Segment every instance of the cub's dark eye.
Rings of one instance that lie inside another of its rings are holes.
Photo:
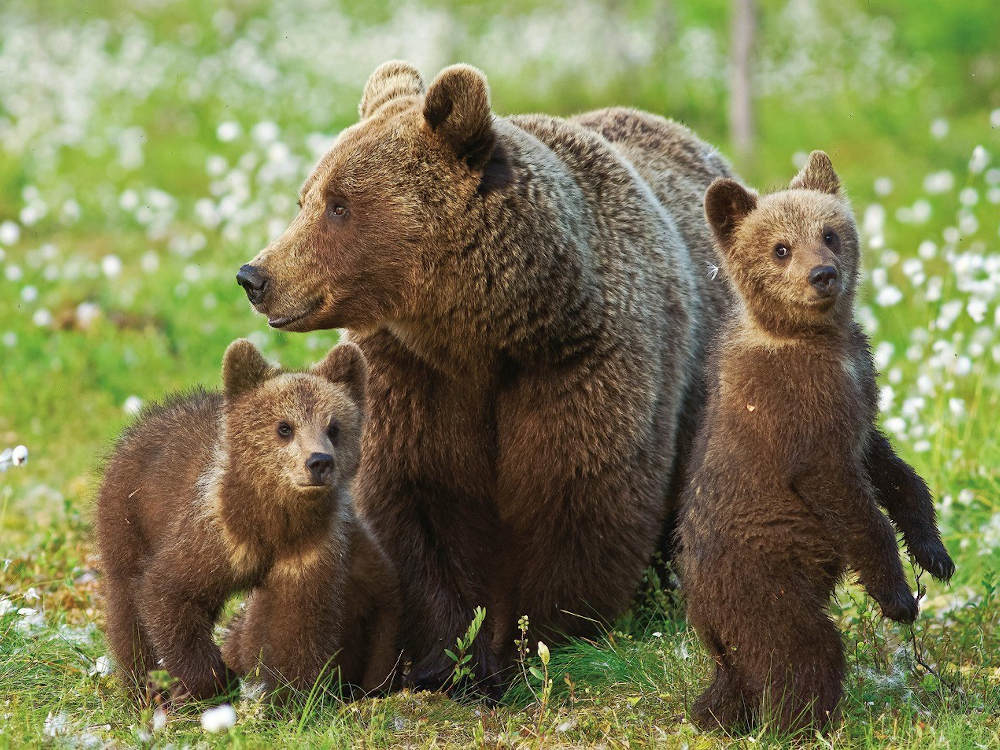
[[[774,248],[774,253],[777,258],[782,259],[788,256],[789,252],[789,248],[785,245],[779,242]]]
[[[283,439],[288,439],[292,437],[293,433],[293,427],[288,423],[283,421],[278,423],[277,430],[277,435]]]
[[[346,217],[348,210],[343,204],[332,202],[328,205],[327,212],[332,218],[339,219]]]
[[[834,249],[839,248],[839,237],[836,232],[830,229],[825,229],[823,235],[823,240],[826,245]]]
[[[339,424],[335,421],[331,421],[327,429],[327,435],[332,442],[336,442],[337,438],[339,434]]]

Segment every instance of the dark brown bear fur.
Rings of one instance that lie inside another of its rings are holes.
[[[567,120],[543,115],[500,117],[492,113],[485,75],[465,64],[446,68],[426,89],[416,69],[396,61],[376,69],[365,88],[358,124],[344,131],[301,188],[301,209],[285,233],[240,272],[249,297],[274,327],[296,331],[345,326],[370,362],[371,417],[365,428],[356,501],[403,576],[404,633],[416,684],[439,687],[453,667],[443,650],[468,628],[475,605],[486,605],[486,623],[473,651],[477,678],[490,678],[511,662],[515,622],[524,613],[545,637],[589,632],[627,607],[673,505],[679,439],[693,430],[677,427],[697,407],[703,342],[718,320],[727,287],[710,272],[716,254],[699,208],[701,196],[713,178],[730,174],[720,155],[684,128],[653,115],[616,108]]]
[[[97,503],[97,537],[105,579],[106,633],[123,682],[142,693],[149,669],[165,668],[176,681],[172,698],[210,698],[229,688],[235,681],[211,635],[221,606],[233,592],[261,585],[274,570],[292,570],[309,556],[336,558],[338,551],[328,549],[331,521],[350,502],[345,488],[357,470],[364,403],[365,365],[362,353],[353,345],[338,346],[308,373],[284,373],[270,366],[247,340],[236,341],[227,349],[223,364],[224,393],[198,391],[150,408],[122,435],[108,464]],[[297,629],[281,634],[276,628],[273,638],[296,638]],[[324,456],[333,462],[316,465]]]
[[[245,607],[230,623],[222,651],[225,663],[237,673],[258,679],[270,692],[287,686],[307,691],[318,681],[340,683],[345,695],[355,686],[367,694],[391,690],[400,665],[399,636],[400,609],[398,585],[394,568],[366,525],[356,517],[351,503],[344,502],[331,528],[328,543],[297,558],[273,567],[263,584],[251,593]]]
[[[682,581],[688,602],[688,617],[717,664],[714,681],[693,706],[698,726],[740,728],[767,718],[783,729],[824,725],[834,713],[841,695],[844,664],[840,636],[827,610],[836,582],[851,568],[888,617],[911,623],[918,607],[903,574],[893,528],[878,508],[868,469],[881,472],[893,515],[915,547],[928,547],[934,571],[946,578],[954,568],[940,541],[926,488],[875,428],[877,405],[875,373],[867,338],[853,320],[853,301],[859,270],[859,241],[854,219],[827,155],[815,151],[788,190],[760,197],[730,179],[715,180],[705,196],[705,212],[741,301],[732,326],[717,338],[706,416],[696,439],[690,482],[685,492],[680,527]]]

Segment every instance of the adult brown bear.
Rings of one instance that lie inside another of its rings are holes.
[[[522,613],[545,636],[588,633],[626,608],[675,503],[678,468],[700,406],[703,348],[728,302],[728,286],[711,271],[717,260],[700,201],[712,179],[731,174],[721,156],[682,126],[643,112],[615,108],[566,119],[540,115],[500,117],[492,113],[484,74],[464,64],[446,68],[426,89],[415,68],[392,61],[375,70],[363,92],[359,123],[343,132],[303,185],[299,213],[284,234],[239,271],[238,280],[273,327],[294,331],[344,327],[369,359],[369,411],[355,501],[397,565],[403,585],[405,646],[415,663],[410,675],[417,684],[440,686],[452,667],[443,649],[468,627],[475,605],[487,606],[486,626],[474,650],[477,678],[494,678],[511,660],[515,622]]]

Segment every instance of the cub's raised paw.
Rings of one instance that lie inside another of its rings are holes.
[[[955,565],[943,544],[938,538],[925,539],[908,546],[908,550],[913,556],[916,562],[936,579],[943,582],[949,581],[955,571]]]

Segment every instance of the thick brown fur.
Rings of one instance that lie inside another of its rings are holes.
[[[816,151],[787,190],[761,197],[728,178],[715,181],[706,193],[705,211],[742,304],[714,346],[708,404],[696,441],[679,529],[681,572],[690,621],[716,662],[715,680],[693,706],[698,726],[737,729],[765,719],[786,730],[825,725],[835,713],[841,695],[844,662],[840,637],[827,609],[836,583],[850,568],[889,618],[911,623],[918,607],[904,576],[893,528],[876,503],[883,498],[907,537],[928,546],[930,569],[946,578],[954,568],[940,541],[927,489],[875,428],[877,405],[875,373],[867,339],[853,319],[853,303],[860,262],[856,224],[827,155]],[[883,473],[874,489],[869,471]]]
[[[221,607],[232,593],[262,585],[275,570],[293,570],[307,557],[341,558],[330,548],[332,521],[350,501],[346,488],[357,471],[364,410],[365,361],[355,345],[338,346],[308,373],[286,373],[270,366],[247,340],[238,340],[227,349],[223,365],[224,393],[197,391],[150,408],[123,433],[108,464],[97,502],[97,538],[104,575],[107,637],[122,680],[141,697],[149,670],[163,668],[176,680],[173,700],[211,698],[232,687],[236,675],[226,666],[211,634]],[[296,622],[285,620],[286,632],[273,632],[275,640],[298,639]],[[307,622],[311,612],[303,607],[298,620]],[[317,470],[316,458],[333,459]]]
[[[230,623],[222,651],[226,664],[238,673],[260,681],[269,692],[283,693],[286,687],[304,692],[320,681],[340,685],[342,695],[349,696],[354,687],[366,694],[389,691],[401,669],[399,644],[400,603],[398,585],[394,567],[366,525],[356,517],[351,503],[344,503],[331,529],[327,545],[272,568],[263,584],[251,593],[243,610]]]
[[[486,624],[474,648],[477,679],[490,679],[511,663],[515,622],[524,613],[545,637],[591,632],[627,607],[675,503],[674,477],[693,430],[681,424],[697,411],[703,345],[729,292],[711,270],[717,261],[699,199],[713,178],[731,173],[717,153],[683,127],[653,115],[619,108],[568,119],[539,115],[501,117],[491,112],[485,75],[466,64],[446,68],[426,89],[412,66],[392,61],[374,72],[363,95],[360,122],[342,133],[302,186],[300,212],[283,235],[250,262],[266,285],[255,301],[274,327],[298,331],[345,326],[370,363],[371,418],[365,428],[356,504],[402,572],[406,642],[415,684],[440,687],[452,668],[444,651],[467,627],[477,604],[487,607]]]

